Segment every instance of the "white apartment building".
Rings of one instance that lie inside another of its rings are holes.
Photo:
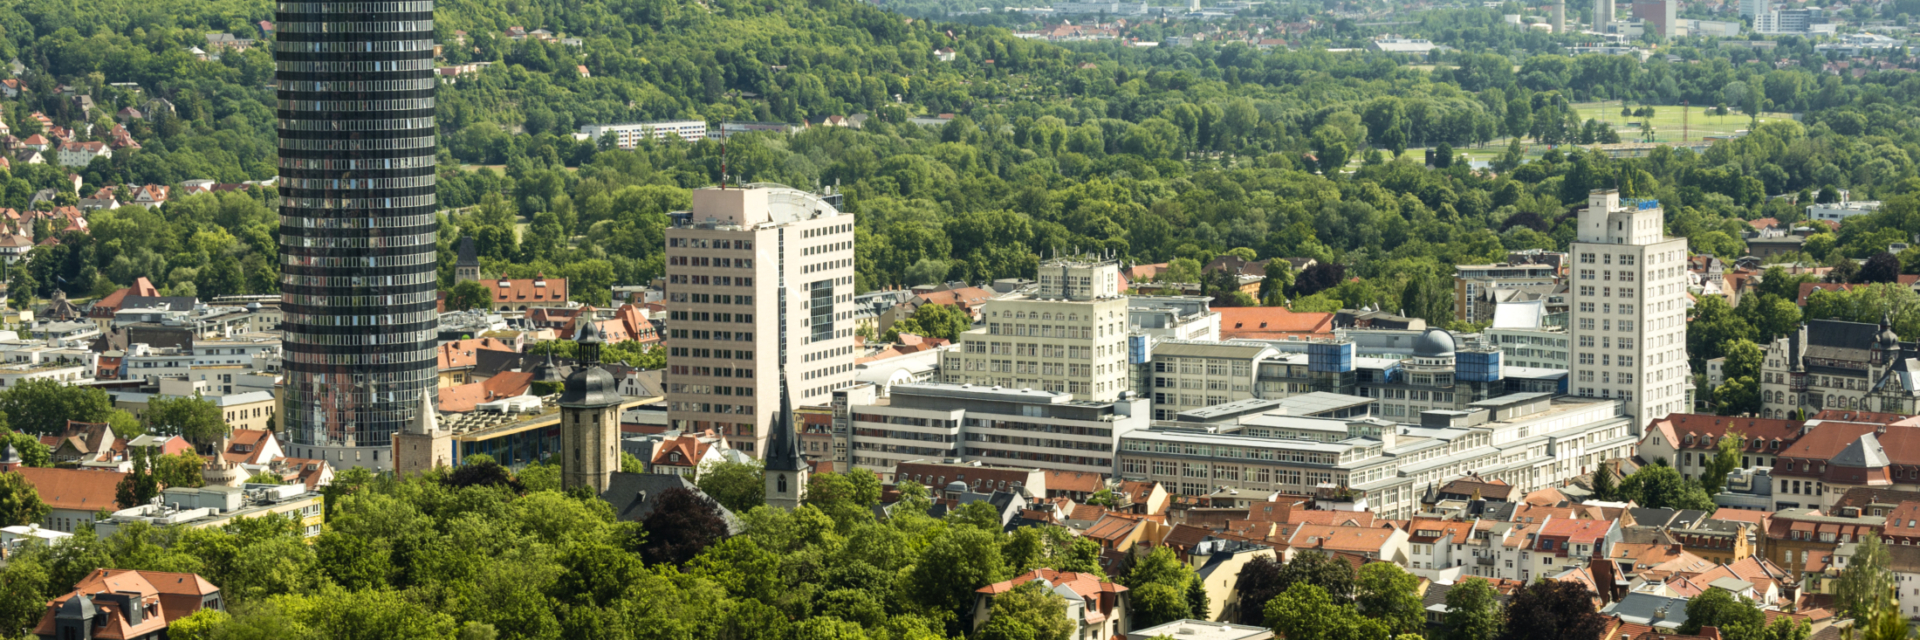
[[[1578,217],[1578,236],[1569,251],[1574,254],[1570,331],[1573,355],[1571,390],[1579,396],[1619,399],[1625,414],[1632,417],[1634,436],[1653,419],[1686,410],[1691,377],[1686,354],[1686,240],[1664,236],[1662,210],[1655,200],[1622,201],[1615,190],[1595,190]]]
[[[1129,298],[1129,325],[1134,335],[1147,337],[1150,343],[1169,340],[1219,341],[1221,314],[1210,309],[1211,298],[1204,296],[1135,296]]]
[[[1257,375],[1259,364],[1282,356],[1280,351],[1262,342],[1242,341],[1225,342],[1167,341],[1155,346],[1151,358],[1150,389],[1154,420],[1173,420],[1179,412],[1264,396],[1257,394]]]
[[[1111,475],[1114,470],[1114,456],[1120,436],[1148,426],[1147,401],[1127,396],[1111,402],[1077,401],[1068,393],[944,383],[896,385],[889,396],[849,406],[851,463],[856,468],[866,468],[888,479],[898,463],[921,459],[959,459],[970,462]]]
[[[1225,488],[1257,496],[1274,491],[1307,495],[1322,487],[1346,487],[1383,517],[1403,520],[1420,511],[1419,496],[1430,485],[1447,482],[1470,473],[1506,482],[1522,492],[1591,473],[1600,460],[1631,455],[1635,439],[1617,401],[1523,392],[1471,403],[1467,411],[1436,410],[1423,413],[1418,426],[1399,426],[1372,418],[1355,419],[1286,417],[1286,431],[1258,435],[1251,427],[1232,433],[1157,427],[1120,436],[1120,477],[1129,480],[1156,480],[1178,494],[1201,496]],[[1339,440],[1310,440],[1292,434],[1309,431],[1308,422],[1320,422],[1325,430],[1346,430]]]
[[[1838,203],[1814,204],[1806,206],[1806,215],[1809,220],[1824,221],[1843,221],[1848,218],[1877,212],[1881,206],[1881,201],[1847,201]]]
[[[854,216],[838,210],[832,199],[782,186],[745,188],[705,188],[693,191],[692,212],[675,213],[665,236],[668,325],[667,396],[670,427],[688,434],[711,429],[726,437],[729,447],[758,457],[779,401],[782,368],[796,406],[827,404],[833,390],[854,380],[855,354],[852,302],[854,283]]]
[[[942,375],[945,382],[1071,393],[1076,400],[1112,402],[1128,389],[1127,343],[1129,328],[1129,299],[1121,294],[1117,261],[1073,259],[1055,259],[1041,265],[1036,285],[981,305],[984,324],[960,335],[961,348],[942,354]]]
[[[685,121],[664,121],[595,125],[583,125],[579,131],[586,139],[597,143],[610,132],[616,137],[618,148],[631,149],[641,140],[662,140],[671,135],[688,142],[703,140],[708,136],[708,126],[705,121],[689,120]]]

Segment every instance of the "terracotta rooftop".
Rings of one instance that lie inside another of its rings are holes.
[[[37,490],[43,502],[52,508],[93,512],[103,509],[118,508],[115,501],[117,485],[127,474],[109,471],[51,468],[17,467],[12,470],[19,473]]]
[[[1214,309],[1220,313],[1221,339],[1245,338],[1252,339],[1272,339],[1332,337],[1334,314],[1321,312],[1307,313],[1297,313],[1281,307],[1234,307]]]

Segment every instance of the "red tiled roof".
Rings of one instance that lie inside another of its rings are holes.
[[[514,305],[538,302],[562,302],[568,299],[568,279],[536,277],[532,279],[506,279],[483,281],[493,291],[495,305]]]
[[[484,381],[460,385],[441,389],[438,406],[439,411],[453,413],[466,413],[476,410],[478,404],[524,395],[531,386],[532,372],[519,372],[507,371],[496,374]]]
[[[128,474],[109,471],[52,468],[18,467],[11,470],[19,474],[35,487],[43,502],[52,508],[93,512],[104,508],[111,509],[116,508],[116,491],[118,483]]]
[[[1221,314],[1221,338],[1275,339],[1333,337],[1333,313],[1296,313],[1281,307],[1232,307],[1214,309]]]
[[[1049,492],[1061,491],[1092,494],[1105,487],[1106,475],[1088,472],[1045,471],[1046,485]]]
[[[1540,532],[1540,537],[1566,538],[1570,542],[1578,544],[1591,544],[1605,536],[1617,522],[1612,520],[1572,519],[1555,518],[1544,526]]]
[[[1716,441],[1730,430],[1740,433],[1746,440],[1748,450],[1766,450],[1770,441],[1777,439],[1783,442],[1782,447],[1801,438],[1802,422],[1794,420],[1716,416],[1712,415],[1675,413],[1656,421],[1654,428],[1661,429],[1663,424],[1671,426],[1670,436],[1678,449],[1711,449]],[[1695,436],[1689,441],[1688,435]]]
[[[711,445],[695,436],[684,435],[679,437],[663,440],[653,453],[651,463],[657,465],[664,464],[670,466],[693,467],[698,465]],[[677,459],[671,454],[679,454]]]
[[[496,338],[478,338],[476,339],[459,340],[441,344],[437,351],[438,366],[441,371],[473,366],[477,365],[477,350],[491,350],[511,352],[516,351],[511,344]]]
[[[1332,526],[1312,524],[1305,524],[1298,527],[1286,541],[1292,547],[1304,549],[1308,548],[1335,551],[1378,553],[1396,531],[1392,528],[1356,526]]]
[[[962,309],[970,310],[974,307],[993,298],[994,292],[978,287],[962,287],[957,289],[914,294],[918,298],[927,303],[958,307]]]

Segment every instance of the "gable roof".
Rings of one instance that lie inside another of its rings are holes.
[[[1329,312],[1297,313],[1282,307],[1231,307],[1214,309],[1220,313],[1221,338],[1276,339],[1323,337],[1332,337],[1334,314]]]
[[[118,483],[128,474],[110,471],[53,468],[15,467],[12,471],[18,473],[35,487],[43,502],[52,508],[92,512],[105,508],[116,508],[116,491]]]
[[[568,280],[564,278],[547,278],[540,276],[530,279],[502,279],[481,281],[492,291],[494,304],[523,304],[531,302],[563,302],[568,299]]]

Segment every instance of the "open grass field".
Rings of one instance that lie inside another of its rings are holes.
[[[1713,107],[1692,106],[1684,108],[1677,106],[1656,106],[1653,121],[1655,143],[1680,143],[1684,132],[1687,140],[1698,141],[1705,136],[1730,136],[1751,126],[1751,121],[1747,116],[1731,109],[1728,116],[1707,115]],[[1593,119],[1614,127],[1623,142],[1637,142],[1643,140],[1639,123],[1643,119],[1619,116],[1620,105],[1617,101],[1580,103],[1574,105],[1582,121]],[[1486,146],[1455,149],[1473,160],[1491,160],[1504,152],[1509,139],[1501,138]],[[1760,123],[1793,119],[1791,113],[1761,112]],[[1528,143],[1527,157],[1539,157],[1549,148],[1545,145]],[[1410,155],[1418,150],[1409,149]]]

